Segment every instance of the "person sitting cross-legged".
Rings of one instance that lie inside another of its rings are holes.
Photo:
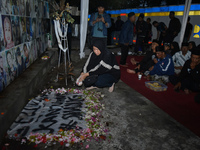
[[[191,59],[187,60],[184,65],[179,76],[170,76],[170,82],[174,85],[174,90],[179,91],[179,90],[183,90],[186,94],[189,94],[191,92],[189,91],[200,92],[200,50],[198,49],[194,49],[192,52]]]
[[[188,43],[184,42],[185,43],[182,43],[181,51],[180,51],[176,53],[175,54],[172,58],[175,66],[175,73],[178,75],[181,71],[181,70],[183,67],[186,61],[190,59],[191,57],[191,53],[188,48]]]
[[[127,70],[128,73],[134,74],[136,73],[141,74],[145,73],[145,75],[148,75],[149,71],[149,68],[153,66],[155,63],[154,64],[154,59],[156,59],[156,47],[159,46],[159,41],[157,40],[153,40],[151,47],[151,51],[148,51],[142,61],[138,63],[133,57],[131,60],[132,65],[137,65],[137,66],[134,70],[128,69]]]
[[[161,82],[165,84],[169,82],[169,76],[174,74],[174,64],[172,59],[170,55],[166,54],[166,51],[165,51],[163,46],[159,47],[156,47],[156,51],[157,61],[155,59],[155,64],[151,69],[150,67],[150,72],[148,78],[153,81],[157,81]]]
[[[93,42],[93,52],[91,52],[91,53],[83,68],[83,71],[80,76],[78,82],[83,82],[86,87],[90,87],[86,89],[100,88],[109,87],[109,92],[112,92],[114,89],[114,85],[119,81],[120,77],[120,67],[119,67],[114,54],[107,50],[103,41],[99,39]]]

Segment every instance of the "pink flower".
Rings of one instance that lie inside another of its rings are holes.
[[[89,145],[86,145],[86,149],[90,148],[89,147]]]

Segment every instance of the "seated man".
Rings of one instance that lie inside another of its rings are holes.
[[[134,58],[131,59],[131,63],[134,65],[138,65],[137,66],[134,70],[128,69],[127,70],[128,73],[132,73],[133,74],[137,73],[141,74],[145,73],[145,75],[148,75],[149,69],[150,67],[154,66],[154,60],[156,56],[156,47],[159,46],[159,42],[157,40],[153,40],[151,47],[151,51],[147,52],[146,55],[141,62],[137,63]]]
[[[151,69],[150,67],[150,72],[149,74],[150,80],[157,81],[161,82],[165,84],[168,82],[169,82],[169,76],[174,74],[174,64],[172,59],[170,55],[166,54],[166,53],[163,46],[159,47],[156,47],[156,54],[158,59],[156,60],[158,61],[154,61],[155,63],[155,64]]]
[[[181,70],[183,67],[186,61],[190,59],[191,57],[191,53],[188,48],[188,43],[182,43],[181,51],[180,51],[176,53],[175,54],[172,58],[175,66],[175,73],[178,75],[181,71]]]
[[[174,85],[174,90],[179,91],[180,89],[184,91],[187,94],[189,94],[190,91],[199,92],[200,90],[200,50],[198,49],[194,49],[191,56],[191,59],[187,60],[184,65],[182,69],[179,77],[174,76],[170,76],[170,82]]]
[[[171,46],[170,45],[172,44],[168,43],[164,43],[164,50],[167,52],[165,53],[172,56],[171,53]]]
[[[83,71],[78,79],[78,86],[80,82],[83,82],[86,87],[90,87],[88,89],[109,87],[109,92],[112,92],[114,88],[114,84],[118,82],[120,78],[120,67],[119,67],[114,54],[107,50],[103,40],[99,39],[93,42],[93,51],[89,56],[88,60],[86,62],[84,68],[83,66]]]

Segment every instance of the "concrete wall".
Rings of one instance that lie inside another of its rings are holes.
[[[47,35],[50,31],[49,6],[48,1],[38,0],[15,0],[17,1],[0,0],[0,60],[0,68],[1,72],[0,77],[0,92],[6,87],[14,80],[26,69],[44,52],[47,47],[48,40]]]

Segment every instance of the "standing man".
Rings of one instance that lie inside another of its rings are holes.
[[[146,23],[147,21],[147,31],[146,36],[144,42],[144,43],[148,45],[148,42],[151,41],[152,35],[152,29],[151,18],[147,18]]]
[[[155,21],[154,20],[153,25],[157,30],[157,39],[159,42],[160,45],[163,41],[166,35],[167,27],[163,22],[159,22]]]
[[[192,32],[193,26],[190,22],[190,17],[188,17],[186,28],[184,37],[184,41],[182,42],[188,42],[190,39]]]
[[[92,40],[92,44],[93,44],[95,40],[100,39],[102,39],[103,40],[105,45],[107,46],[107,28],[110,28],[111,26],[111,20],[110,16],[106,13],[105,14],[105,9],[104,5],[100,4],[98,7],[98,12],[92,14],[90,18],[89,25],[90,26],[92,26],[92,32],[91,30]]]
[[[133,24],[135,21],[135,14],[134,12],[130,12],[128,15],[128,20],[123,24],[119,39],[119,43],[121,44],[121,56],[120,65],[124,67],[128,67],[126,65],[126,61],[128,54],[129,49],[129,45],[132,45],[133,43],[133,34],[134,28]]]
[[[144,49],[143,46],[144,48],[143,43],[144,45],[144,40],[146,36],[147,31],[148,29],[146,21],[144,21],[144,15],[142,12],[139,16],[139,17],[136,23],[136,28],[137,36],[135,49],[135,53],[139,53],[138,52],[142,53]]]
[[[169,17],[171,19],[169,25],[167,32],[166,39],[165,37],[165,42],[170,43],[172,43],[173,42],[175,37],[178,36],[179,33],[181,29],[181,24],[178,18],[175,17],[175,12],[173,11],[171,11]]]
[[[117,20],[115,23],[115,27],[116,31],[115,30],[116,39],[116,43],[120,42],[119,41],[119,37],[122,27],[122,26],[124,23],[121,19],[120,15],[119,17],[118,15]]]

